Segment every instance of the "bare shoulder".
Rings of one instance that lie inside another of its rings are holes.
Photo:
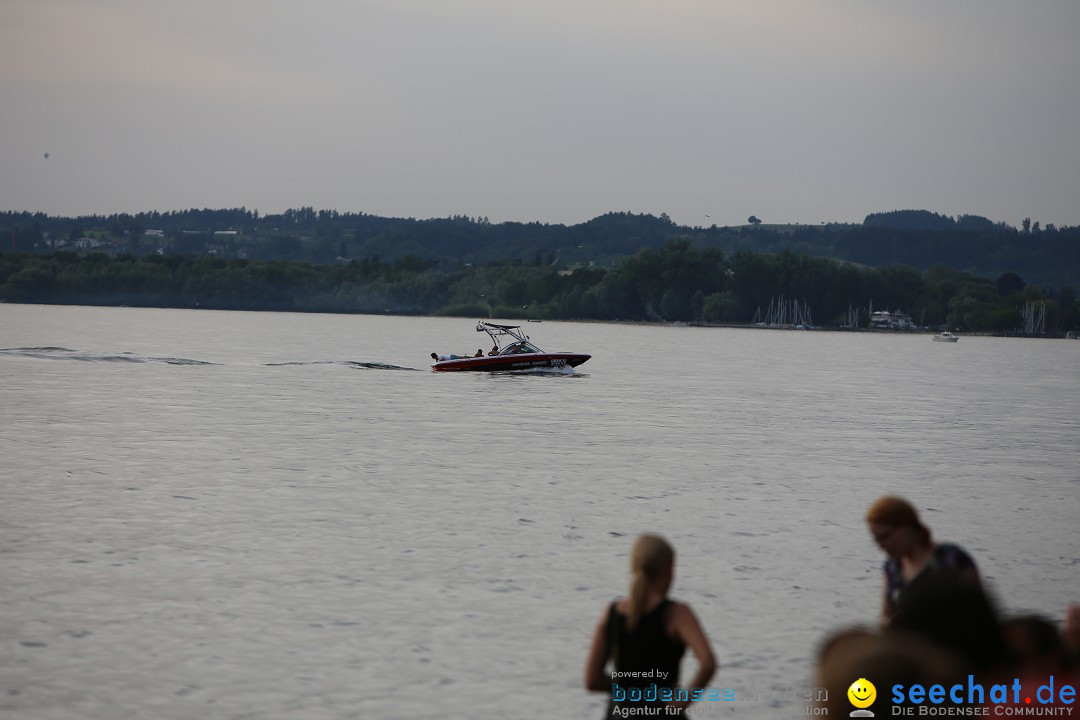
[[[691,608],[688,604],[677,601],[671,601],[668,611],[668,627],[676,631],[681,635],[685,635],[685,631],[698,625],[696,616]]]
[[[689,605],[683,602],[677,601],[671,601],[670,608],[671,617],[687,618],[691,618],[695,617],[693,611]]]

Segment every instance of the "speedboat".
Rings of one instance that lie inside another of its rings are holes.
[[[951,332],[947,331],[943,331],[942,333],[933,336],[932,339],[935,342],[957,342],[959,338]]]
[[[591,355],[566,352],[547,352],[534,345],[519,326],[501,325],[480,321],[476,327],[477,332],[485,332],[492,338],[493,348],[487,355],[480,354],[470,357],[434,355],[437,361],[431,366],[434,371],[511,371],[574,368],[590,359]]]

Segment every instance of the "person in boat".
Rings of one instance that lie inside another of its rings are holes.
[[[663,716],[681,717],[690,704],[689,693],[695,688],[705,688],[717,666],[707,637],[690,606],[667,598],[674,576],[674,552],[670,544],[657,534],[640,535],[633,547],[630,560],[631,579],[628,596],[611,603],[603,612],[595,628],[585,669],[586,690],[610,693],[607,717],[619,717],[619,709],[654,708]],[[698,670],[691,684],[680,689],[679,682],[680,661],[688,646],[698,660]],[[604,672],[609,660],[613,662],[614,674]],[[665,689],[670,695],[665,702]]]
[[[483,357],[484,355],[482,349],[478,349],[475,354],[474,357]]]
[[[881,622],[886,626],[895,615],[906,591],[916,580],[940,574],[947,574],[978,585],[979,577],[975,562],[965,550],[955,544],[934,542],[930,531],[921,521],[915,508],[905,499],[894,496],[885,496],[876,501],[867,512],[866,521],[874,541],[888,556],[884,564],[884,581]]]
[[[499,354],[499,348],[497,344],[496,344],[488,354],[490,356],[495,356]]]
[[[436,361],[436,362],[448,360],[453,360],[467,358],[472,356],[466,355],[458,355],[454,354],[444,355],[439,355],[433,352],[431,355],[432,359]]]

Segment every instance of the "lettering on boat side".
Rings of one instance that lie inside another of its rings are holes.
[[[521,362],[513,363],[512,367],[519,367],[523,368],[532,367],[561,367],[566,366],[567,362],[565,359],[552,359],[550,360],[543,360],[527,362]]]

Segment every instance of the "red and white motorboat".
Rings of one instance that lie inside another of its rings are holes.
[[[493,350],[486,355],[468,356],[442,356],[432,353],[437,360],[432,366],[433,371],[517,371],[574,368],[590,359],[591,355],[566,352],[546,352],[533,344],[519,326],[501,325],[479,321],[476,327],[477,332],[486,332],[494,342]]]

